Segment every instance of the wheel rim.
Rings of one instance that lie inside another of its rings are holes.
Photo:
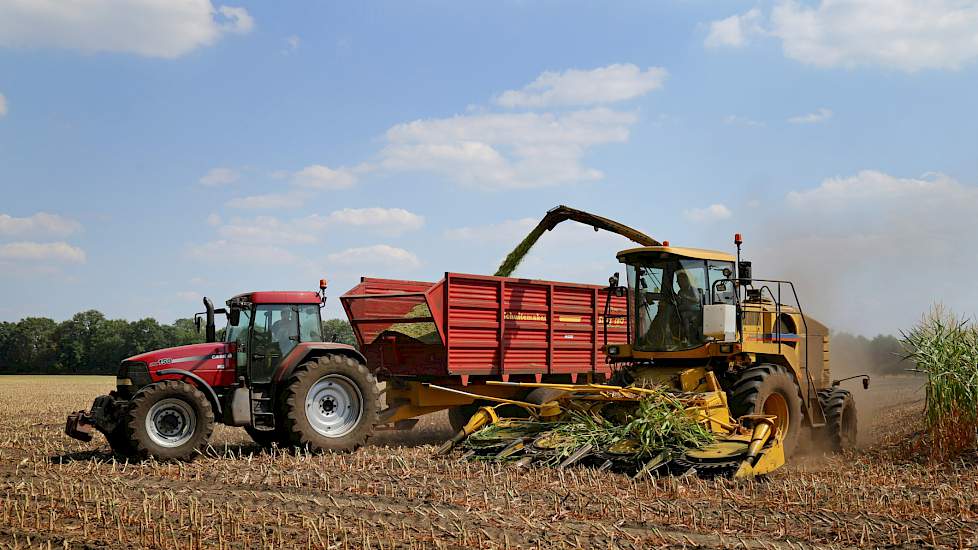
[[[359,387],[350,379],[345,376],[336,374],[330,374],[319,379],[310,389],[306,396],[305,405],[307,419],[314,430],[322,436],[330,438],[342,437],[355,429],[361,419],[363,399]]]
[[[787,401],[780,393],[773,393],[766,399],[762,408],[763,415],[773,415],[777,417],[775,421],[775,428],[781,430],[783,434],[787,434],[788,427],[790,424],[790,412],[788,408]]]
[[[196,428],[196,415],[192,407],[184,401],[176,398],[167,398],[156,403],[151,407],[146,419],[146,429],[150,439],[159,446],[169,448],[178,447],[191,440]]]

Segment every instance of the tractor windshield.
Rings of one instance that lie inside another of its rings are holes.
[[[707,302],[707,260],[683,258],[668,254],[638,257],[627,269],[630,294],[634,297],[636,316],[635,322],[636,336],[635,349],[643,351],[675,351],[691,349],[705,344],[703,329],[703,307]]]

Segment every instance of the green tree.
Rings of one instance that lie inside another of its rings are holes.
[[[324,340],[328,342],[334,342],[341,343],[353,346],[357,346],[357,342],[350,324],[347,320],[336,318],[323,321],[323,332]]]
[[[52,319],[33,317],[20,320],[13,328],[7,347],[7,359],[15,372],[30,373],[59,372],[56,362],[57,353],[55,335],[57,324]]]

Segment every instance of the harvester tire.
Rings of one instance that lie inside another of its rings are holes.
[[[535,388],[527,394],[527,396],[523,400],[529,403],[540,405],[554,400],[568,393],[567,391],[553,388]]]
[[[362,446],[373,432],[378,422],[379,410],[379,394],[375,377],[363,364],[352,358],[342,355],[326,355],[311,360],[298,366],[293,372],[284,391],[285,415],[283,421],[284,435],[291,444],[317,452],[321,451],[350,452]]]
[[[449,423],[453,432],[457,433],[461,431],[475,413],[481,406],[478,402],[466,405],[462,405],[450,408],[447,413]]]
[[[148,386],[136,393],[128,407],[124,431],[133,443],[135,458],[153,457],[162,460],[175,460],[188,461],[194,459],[207,445],[214,427],[214,414],[211,406],[204,394],[191,384],[182,381],[168,380]]]
[[[729,395],[729,408],[734,419],[749,414],[775,414],[779,416],[778,427],[784,429],[783,447],[785,456],[790,456],[798,446],[802,424],[802,400],[799,387],[793,375],[784,367],[772,364],[758,364],[745,369],[731,388]],[[787,415],[786,423],[779,417]]]
[[[838,452],[849,449],[854,448],[857,442],[857,416],[854,399],[849,391],[840,388],[824,389],[818,392],[820,402],[825,415],[826,424],[823,430],[824,441],[828,449],[834,452]]]

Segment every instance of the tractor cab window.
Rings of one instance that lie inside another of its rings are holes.
[[[247,351],[248,344],[249,330],[251,322],[251,312],[250,308],[241,308],[237,319],[237,323],[231,323],[231,315],[226,329],[224,341],[228,343],[236,343],[236,363],[239,369],[244,368],[248,363],[248,355]]]
[[[300,338],[302,342],[319,342],[323,341],[322,332],[322,326],[319,305],[315,304],[298,305],[298,310],[300,333]]]
[[[280,362],[297,344],[299,340],[299,320],[295,306],[275,304],[256,306],[253,325],[250,368],[251,380],[256,383],[265,383],[270,381],[272,375]]]
[[[642,258],[636,263],[628,265],[628,280],[635,302],[636,349],[644,351],[676,351],[694,348],[705,344],[705,339],[702,333],[703,306],[707,301],[707,284],[708,278],[705,260],[679,258],[669,255]]]

